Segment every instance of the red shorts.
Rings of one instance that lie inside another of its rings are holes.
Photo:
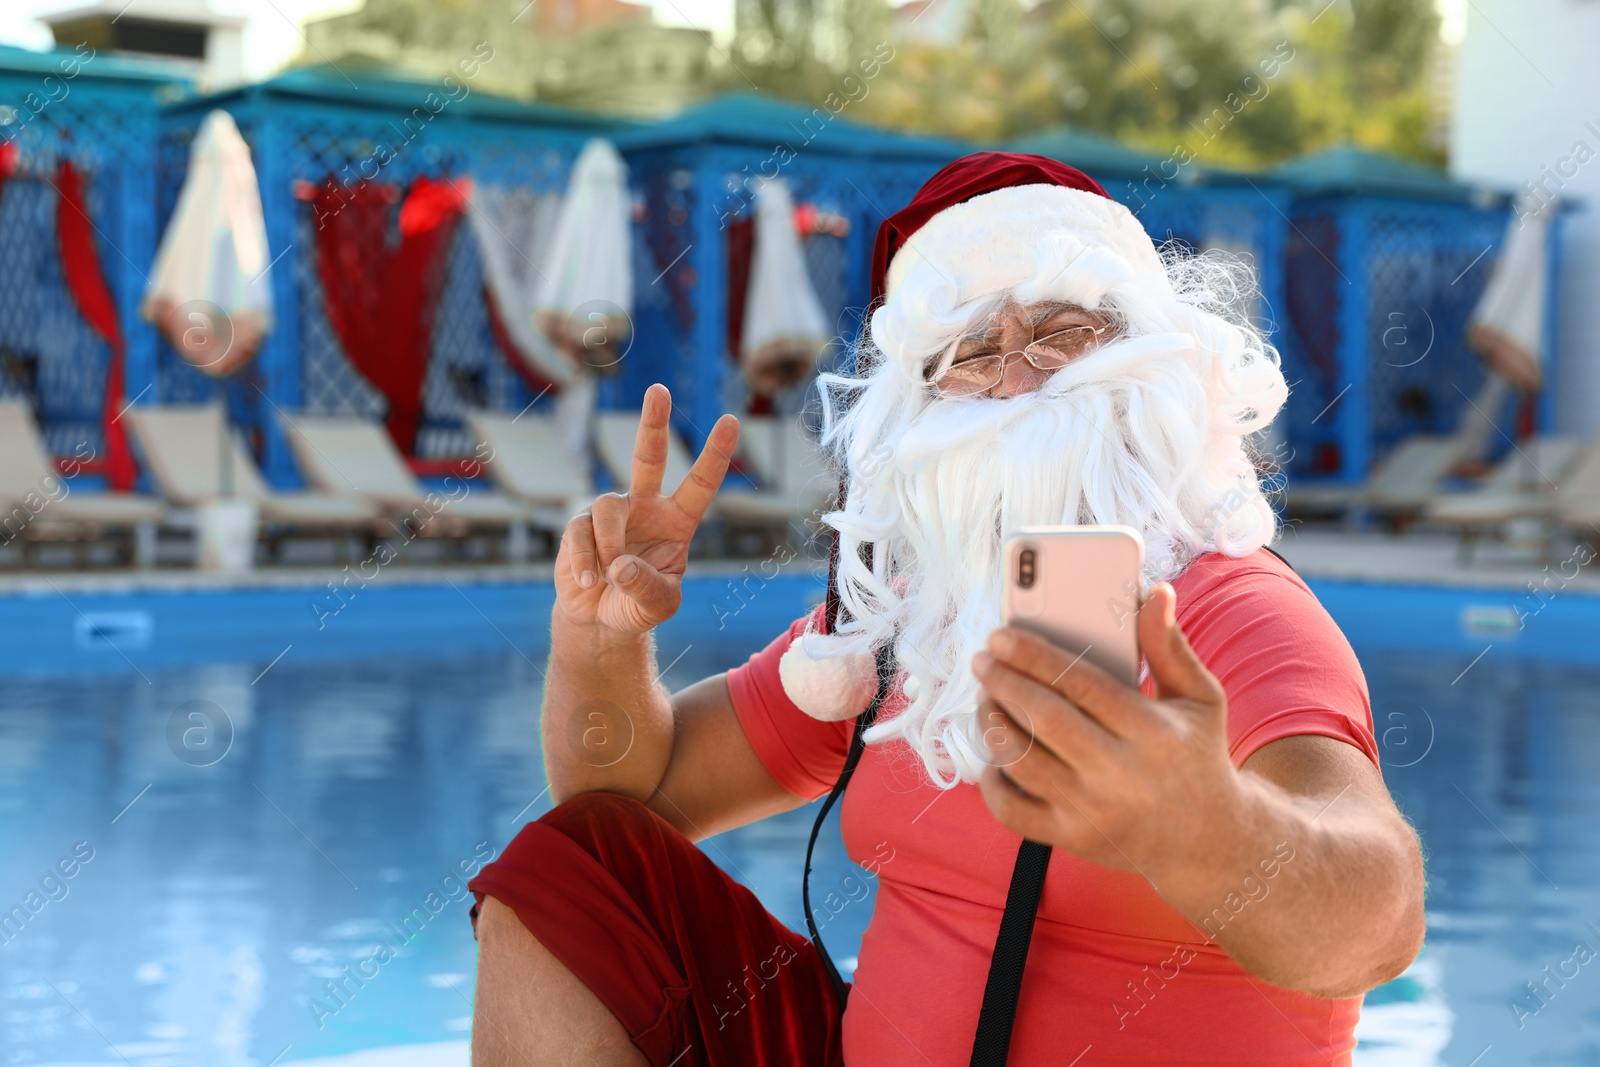
[[[842,1067],[840,1032],[842,1009],[812,942],[777,922],[748,890],[731,879],[689,840],[639,802],[613,794],[597,793],[577,796],[522,829],[500,858],[483,869],[469,884],[479,903],[486,894],[513,909],[528,931],[607,1005],[654,1067]]]

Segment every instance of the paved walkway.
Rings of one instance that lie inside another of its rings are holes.
[[[1559,546],[1552,560],[1542,560],[1537,546],[1486,542],[1478,546],[1471,563],[1460,563],[1454,537],[1426,529],[1400,534],[1297,525],[1286,529],[1276,547],[1303,576],[1413,585],[1526,589],[1529,582],[1600,595],[1600,561],[1567,545]],[[16,571],[0,576],[0,595],[37,595],[61,592],[178,591],[321,586],[347,577],[343,568],[324,566],[272,566],[239,575],[224,575],[174,567],[148,570]],[[466,584],[549,581],[554,567],[550,560],[524,564],[410,564],[397,562],[382,569],[386,580],[412,584]],[[797,575],[809,569],[821,575],[823,564],[786,556],[776,559],[692,560],[689,574],[701,578],[736,577],[748,573]]]
[[[1303,576],[1361,580],[1393,584],[1526,589],[1529,583],[1600,595],[1600,560],[1586,550],[1559,544],[1552,559],[1544,560],[1537,544],[1484,543],[1477,546],[1469,563],[1459,562],[1456,539],[1450,535],[1424,529],[1401,534],[1295,526],[1287,528],[1276,547]]]

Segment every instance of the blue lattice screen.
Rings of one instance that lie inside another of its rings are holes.
[[[404,139],[406,111],[387,102],[382,108],[275,92],[270,84],[217,102],[231,111],[253,152],[266,213],[278,323],[254,365],[254,378],[228,383],[235,423],[254,428],[264,467],[275,484],[292,485],[299,479],[273,410],[382,418],[387,402],[352,366],[328,323],[316,261],[316,227],[311,207],[296,192],[331,178],[347,184],[367,176],[402,193],[416,177],[524,188],[542,196],[560,193],[587,132],[569,123],[548,127],[532,116],[526,121],[480,118],[468,103],[443,110],[412,137]],[[461,219],[447,254],[446,281],[435,318],[416,453],[421,458],[443,458],[471,453],[460,415],[470,406],[519,411],[535,397],[508,366],[492,336],[483,297],[483,268],[470,226]],[[186,169],[188,140],[212,103],[201,101],[168,111],[163,147],[163,214],[169,214]],[[169,349],[163,352],[164,388],[172,398],[209,396],[214,385],[196,378]],[[380,145],[395,149],[374,173],[370,162],[380,156]]]
[[[742,410],[748,397],[735,364],[727,356],[725,330],[727,284],[725,217],[747,217],[754,203],[748,176],[771,169],[773,147],[712,142],[626,152],[633,180],[645,204],[644,243],[649,272],[638,271],[641,294],[638,301],[639,340],[621,376],[602,393],[602,404],[609,407],[635,406],[649,382],[663,380],[674,390],[679,430],[697,444],[722,410]],[[848,235],[812,234],[806,241],[807,270],[839,338],[854,341],[867,305],[868,269],[874,235],[884,213],[901,207],[945,159],[843,157],[814,147],[795,156],[779,172],[796,200],[849,220]],[[797,410],[807,403],[812,391],[798,386],[777,401],[780,410]],[[848,358],[846,345],[836,345],[829,361],[838,366]]]
[[[698,419],[690,412],[701,383],[696,371],[727,359],[724,352],[703,339],[708,326],[714,340],[722,326],[716,315],[696,301],[706,283],[701,275],[706,253],[696,231],[693,215],[699,202],[690,152],[674,150],[624,152],[632,188],[644,211],[635,229],[634,278],[635,301],[633,338],[613,377],[603,379],[597,403],[604,409],[637,408],[648,385],[659,381],[671,388],[679,430],[693,437]]]
[[[62,456],[88,445],[103,457],[101,414],[109,349],[81,317],[63,279],[54,228],[59,197],[54,183],[60,162],[69,159],[82,178],[86,210],[94,231],[100,267],[115,300],[126,345],[125,381],[130,398],[151,387],[151,360],[154,332],[138,318],[137,307],[154,252],[156,105],[157,79],[128,76],[112,59],[95,59],[79,63],[75,77],[59,77],[60,56],[46,55],[27,60],[39,70],[0,68],[0,139],[16,146],[18,168],[0,193],[0,394],[29,400],[49,448]],[[43,89],[46,73],[53,74],[51,91]]]
[[[1341,469],[1344,454],[1336,422],[1326,415],[1341,389],[1340,354],[1342,349],[1339,316],[1342,292],[1354,284],[1340,271],[1340,233],[1337,216],[1330,210],[1296,213],[1294,226],[1287,239],[1286,276],[1288,329],[1281,334],[1280,351],[1290,394],[1282,417],[1289,431],[1290,459],[1286,465],[1290,475],[1333,475]]]
[[[1291,475],[1359,480],[1399,442],[1415,434],[1449,434],[1458,428],[1461,413],[1484,380],[1484,367],[1464,341],[1467,323],[1493,268],[1507,218],[1505,207],[1369,196],[1332,196],[1306,199],[1296,205],[1287,247],[1289,330],[1283,350],[1285,371],[1292,390],[1286,416],[1292,448]]]
[[[108,348],[82,318],[63,280],[54,229],[58,195],[48,179],[19,176],[8,182],[0,196],[0,293],[5,294],[0,306],[0,394],[27,397],[41,423],[48,446],[57,454],[70,454],[82,442],[101,449],[101,413]],[[90,193],[90,212],[98,216],[104,211],[103,196]]]
[[[1367,348],[1371,355],[1369,389],[1374,456],[1380,456],[1406,437],[1417,433],[1444,434],[1457,430],[1460,415],[1485,378],[1483,363],[1464,343],[1467,323],[1491,273],[1506,220],[1504,212],[1446,208],[1450,213],[1386,210],[1373,213],[1370,224],[1365,275],[1370,285]]]

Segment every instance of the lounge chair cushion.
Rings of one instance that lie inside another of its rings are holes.
[[[466,419],[473,435],[490,446],[493,454],[487,465],[496,483],[513,497],[560,509],[585,501],[594,495],[587,471],[576,469],[562,448],[556,428],[546,418],[530,415],[516,416],[476,411]]]

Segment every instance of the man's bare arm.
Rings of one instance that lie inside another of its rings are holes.
[[[540,725],[545,771],[553,799],[558,803],[582,792],[612,791],[644,802],[656,791],[670,757],[674,733],[674,712],[666,689],[659,683],[650,633],[621,634],[569,620],[558,603],[552,615],[552,647],[544,689]]]
[[[718,421],[684,483],[669,497],[660,493],[668,448],[670,396],[659,384],[646,391],[627,494],[604,494],[567,526],[555,564],[556,604],[552,613],[552,643],[540,724],[547,780],[557,803],[583,792],[610,791],[643,801],[689,836],[700,837],[803,803],[777,785],[761,764],[738,723],[723,675],[708,679],[671,698],[660,681],[652,643],[653,628],[677,612],[690,541],[699,521],[721,483],[737,440],[737,422],[729,415]]]
[[[707,678],[670,697],[656,678],[655,658],[647,636],[603,646],[557,616],[553,624],[553,644],[542,725],[546,770],[557,802],[579,793],[605,790],[639,799],[683,833],[695,840],[804,804],[804,800],[784,790],[763,766],[737,720],[724,673]]]
[[[1424,874],[1418,839],[1395,807],[1376,768],[1359,749],[1330,738],[1304,734],[1266,744],[1245,762],[1237,821],[1216,833],[1217,863],[1189,878],[1176,871],[1159,886],[1165,897],[1249,971],[1275,984],[1328,997],[1354,996],[1399,975],[1418,954],[1424,934]]]
[[[1251,972],[1274,984],[1329,997],[1352,996],[1399,974],[1415,955],[1423,935],[1423,883],[1419,844],[1388,796],[1376,767],[1356,748],[1332,738],[1296,736],[1268,744],[1236,770],[1228,753],[1226,695],[1176,625],[1174,591],[1165,584],[1156,586],[1139,618],[1140,642],[1157,688],[1151,699],[1092,664],[1024,630],[1002,629],[973,663],[987,696],[983,709],[997,753],[1021,753],[986,770],[979,785],[992,812],[1011,829],[1098,863],[1144,875],[1162,896]]]
[[[674,697],[677,731],[665,772],[655,793],[646,801],[649,807],[694,841],[803,805],[804,799],[785,790],[767,771],[749,741],[735,713],[724,673],[694,684]]]

